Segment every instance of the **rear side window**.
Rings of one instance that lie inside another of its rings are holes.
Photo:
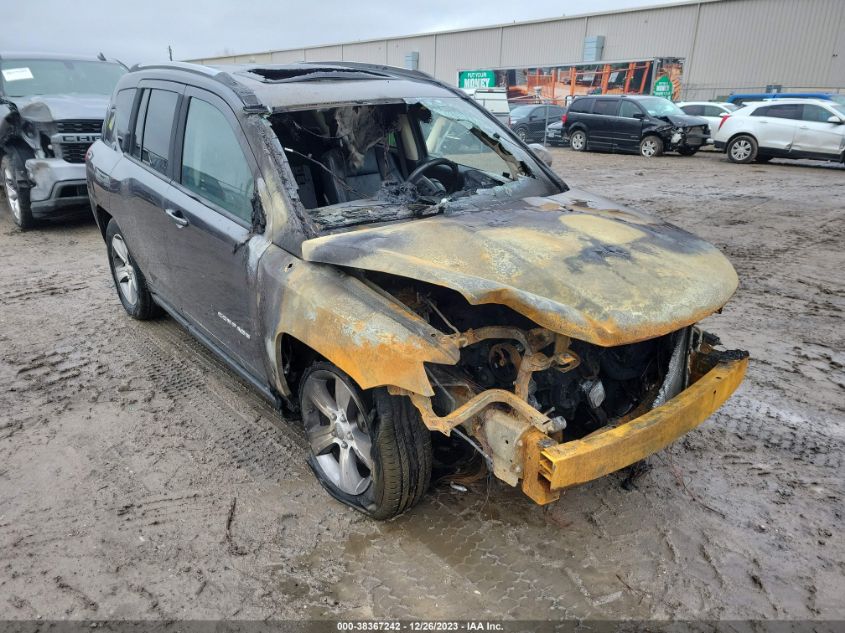
[[[710,105],[704,105],[703,108],[703,115],[710,117],[718,117],[726,113],[723,109],[718,106]]]
[[[252,172],[235,133],[226,117],[214,106],[198,98],[191,98],[187,117],[183,147],[181,174],[182,185],[212,203],[248,223],[252,222],[252,204],[254,181]]]
[[[150,94],[143,131],[141,161],[164,175],[167,171],[170,143],[178,96],[175,92],[153,89]]]
[[[619,100],[609,99],[597,99],[593,107],[593,114],[600,115],[605,115],[616,116]]]
[[[800,104],[774,104],[776,105],[765,106],[766,114],[760,114],[761,107],[753,115],[796,120],[800,120],[803,115],[803,106]]]
[[[140,160],[141,156],[141,145],[143,134],[143,129],[149,98],[150,90],[144,90],[142,96],[135,122],[131,155]]]
[[[701,105],[686,105],[680,107],[687,115],[696,116],[703,116],[705,113],[705,106]],[[709,114],[706,116],[719,116],[716,114]]]
[[[578,98],[573,101],[569,108],[569,112],[580,113],[586,113],[590,112],[593,103],[596,99],[586,98]]]
[[[803,107],[803,121],[820,122],[827,122],[828,118],[834,115],[824,108],[813,104],[805,104]]]

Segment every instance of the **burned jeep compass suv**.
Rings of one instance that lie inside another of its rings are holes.
[[[104,59],[38,55],[30,53],[14,54],[0,53],[0,168],[6,205],[14,221],[22,228],[29,228],[38,217],[55,217],[70,210],[88,207],[84,164],[86,150],[100,136],[109,98],[118,80],[127,70],[121,65]]]
[[[182,64],[136,68],[120,81],[113,97],[114,128],[90,149],[87,172],[93,210],[104,238],[117,293],[127,313],[138,319],[152,318],[162,307],[275,404],[299,411],[310,446],[308,462],[330,495],[377,518],[392,517],[417,503],[429,485],[435,448],[463,446],[480,455],[496,476],[542,504],[555,500],[563,488],[594,479],[643,459],[701,423],[727,399],[743,378],[748,357],[743,351],[718,351],[718,340],[694,324],[721,309],[737,288],[737,274],[717,249],[681,229],[566,186],[535,153],[493,117],[459,91],[418,72],[352,63],[212,68]]]

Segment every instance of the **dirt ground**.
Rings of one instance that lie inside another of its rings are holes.
[[[391,522],[375,523],[323,494],[304,462],[305,440],[295,421],[285,421],[170,319],[139,323],[125,316],[112,285],[101,238],[92,222],[47,226],[21,234],[6,216],[0,217],[0,619],[367,618],[572,618],[845,619],[845,540],[842,533],[845,490],[845,168],[811,163],[731,164],[715,153],[647,159],[554,150],[555,167],[570,184],[648,211],[713,241],[732,259],[742,283],[726,310],[706,323],[728,346],[749,349],[752,358],[747,380],[726,406],[696,431],[650,460],[652,467],[627,490],[619,473],[565,493],[559,502],[543,509],[500,482],[481,480],[462,493],[441,482],[414,511]]]

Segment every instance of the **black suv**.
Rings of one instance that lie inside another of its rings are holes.
[[[620,96],[590,96],[576,98],[570,106],[564,120],[565,135],[569,140],[570,147],[575,151],[600,150],[627,152],[636,152],[646,157],[658,156],[667,151],[675,151],[684,156],[692,155],[709,142],[709,123],[704,119],[687,115],[672,102],[660,96]]]

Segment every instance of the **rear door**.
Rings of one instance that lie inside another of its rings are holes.
[[[759,146],[762,148],[774,150],[775,154],[785,154],[790,151],[798,125],[798,121],[803,117],[802,104],[774,104],[766,106],[758,107],[750,116],[754,123]]]
[[[172,262],[166,240],[170,225],[164,212],[167,192],[172,175],[172,141],[175,118],[184,86],[173,82],[145,80],[138,85],[141,92],[139,104],[133,118],[130,151],[124,156],[122,184],[122,207],[118,221],[132,255],[141,268],[154,291],[166,297],[172,296],[174,289],[166,284]]]
[[[174,178],[165,209],[168,225],[167,239],[172,263],[169,285],[175,288],[176,308],[219,348],[255,376],[264,375],[261,353],[262,339],[259,333],[257,314],[258,297],[249,265],[249,242],[253,237],[253,202],[255,191],[256,162],[238,121],[230,107],[219,97],[201,89],[188,87],[185,92],[175,139],[176,151]]]
[[[594,149],[612,149],[614,146],[614,142],[617,114],[619,106],[619,99],[607,98],[597,98],[594,103],[592,112],[589,118],[589,139],[590,147]]]
[[[635,101],[627,99],[621,99],[620,102],[618,116],[616,120],[615,138],[617,143],[616,148],[622,151],[635,151],[638,149],[642,134],[643,121],[645,117],[645,112]]]
[[[817,104],[803,104],[802,119],[799,123],[792,146],[793,153],[828,155],[833,159],[837,158],[842,151],[845,134],[845,125],[838,123],[831,123],[827,120],[833,116],[843,117]]]

